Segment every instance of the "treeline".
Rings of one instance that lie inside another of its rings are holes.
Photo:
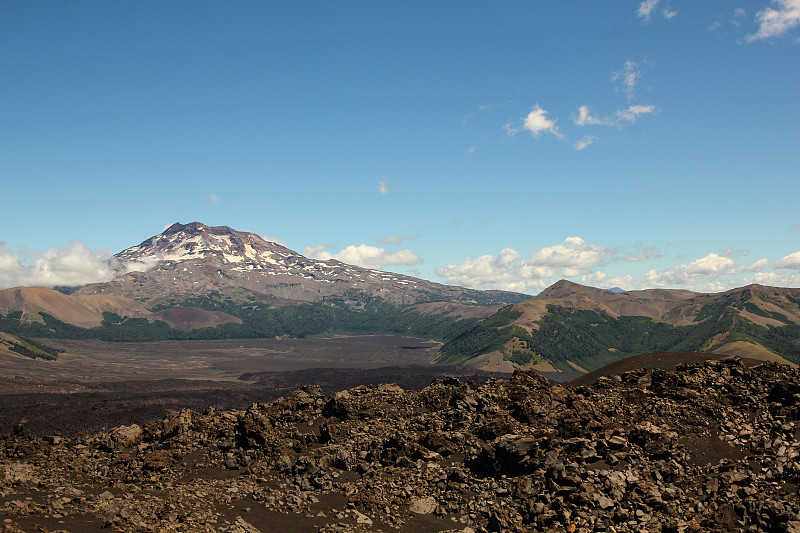
[[[5,332],[8,338],[4,343],[9,350],[22,356],[34,359],[52,360],[56,360],[59,354],[64,351],[38,342],[33,340],[9,333]]]
[[[667,351],[710,351],[724,343],[736,340],[746,340],[759,344],[793,362],[800,362],[800,326],[790,322],[784,327],[761,326],[741,317],[736,308],[716,304],[703,307],[697,316],[703,320],[692,325],[676,326],[646,317],[636,316],[613,317],[607,314],[588,310],[572,310],[553,305],[548,306],[548,312],[538,323],[540,328],[531,333],[516,325],[501,326],[509,317],[493,317],[477,324],[442,347],[439,353],[439,361],[450,363],[462,363],[476,356],[503,348],[510,339],[517,339],[513,353],[506,354],[507,358],[522,364],[543,358],[550,361],[556,368],[567,371],[573,370],[567,360],[591,370],[620,359],[643,353]],[[725,335],[720,343],[711,347],[708,342],[718,335]],[[769,317],[776,318],[777,312]]]
[[[122,317],[113,313],[104,313],[102,325],[92,328],[82,328],[65,323],[46,313],[40,313],[43,322],[22,322],[19,314],[0,315],[0,330],[26,336],[73,339],[96,339],[116,342],[174,340],[205,340],[238,338],[311,337],[309,336],[376,334],[404,335],[446,341],[458,335],[476,323],[477,319],[458,319],[445,315],[429,315],[406,309],[382,305],[373,307],[373,311],[355,310],[333,304],[317,303],[271,308],[256,304],[239,304],[229,299],[209,297],[192,299],[179,304],[210,310],[224,311],[241,319],[241,324],[225,324],[214,327],[201,328],[186,332],[170,327],[165,321]]]

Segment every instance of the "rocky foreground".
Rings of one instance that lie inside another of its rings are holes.
[[[554,385],[534,373],[519,372],[507,380],[492,380],[481,386],[452,379],[438,380],[422,391],[405,391],[395,385],[356,388],[327,397],[311,386],[270,404],[256,403],[245,411],[199,413],[185,410],[145,426],[123,426],[101,434],[40,438],[21,433],[0,437],[0,530],[9,531],[218,531],[222,532],[287,531],[775,531],[800,532],[800,422],[800,372],[771,362],[747,369],[737,360],[678,366],[677,371],[635,370],[576,388]]]

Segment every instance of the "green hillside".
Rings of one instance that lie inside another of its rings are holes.
[[[547,305],[547,313],[537,323],[540,329],[531,331],[512,323],[520,314],[511,306],[492,317],[476,324],[462,334],[443,345],[438,354],[436,361],[453,364],[462,364],[485,353],[501,351],[504,358],[520,365],[533,364],[545,361],[561,371],[575,371],[569,361],[590,371],[617,360],[643,353],[667,351],[684,352],[710,352],[725,344],[737,341],[746,341],[760,346],[792,362],[800,363],[800,325],[790,321],[781,313],[767,311],[751,303],[743,303],[736,307],[714,303],[703,307],[696,313],[694,324],[677,326],[645,316],[626,316],[614,317],[607,313],[582,309],[570,309],[555,305]],[[741,316],[743,310],[784,323],[784,326],[759,325]]]
[[[33,359],[56,360],[61,350],[46,345],[5,331],[0,330],[0,353],[4,352]]]
[[[477,319],[453,317],[447,314],[428,314],[376,301],[359,308],[353,308],[342,303],[314,303],[270,308],[254,302],[242,303],[216,293],[159,307],[156,311],[176,306],[193,307],[213,311],[223,311],[241,319],[241,324],[232,323],[186,331],[171,328],[165,321],[142,318],[129,318],[106,312],[101,327],[81,328],[61,321],[46,313],[39,313],[43,322],[21,321],[21,312],[12,312],[6,316],[0,315],[0,330],[33,337],[80,339],[98,339],[106,341],[207,340],[216,339],[243,338],[305,337],[314,336],[384,334],[412,336],[444,341],[454,338],[476,323]]]

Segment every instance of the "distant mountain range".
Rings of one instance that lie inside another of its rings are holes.
[[[753,285],[716,294],[666,289],[631,291],[592,288],[567,281],[557,282],[534,298],[518,293],[469,289],[347,264],[334,260],[322,261],[306,257],[253,234],[196,223],[172,225],[163,232],[113,257],[119,273],[114,280],[64,292],[38,287],[19,287],[0,291],[0,330],[17,336],[7,338],[7,347],[31,337],[92,338],[117,341],[272,337],[347,334],[401,334],[444,341],[435,361],[470,365],[487,370],[509,371],[523,366],[541,370],[588,371],[629,356],[649,352],[710,352],[800,363],[800,290]],[[38,348],[28,344],[31,354]]]
[[[461,321],[459,328],[496,311],[500,306],[526,300],[529,295],[495,290],[484,291],[436,283],[419,278],[346,264],[336,260],[323,261],[309,258],[251,233],[194,222],[189,224],[174,224],[165,231],[115,255],[111,261],[119,273],[112,281],[59,291],[40,287],[19,287],[0,291],[0,328],[38,336],[93,336],[110,340],[146,340],[166,338],[307,335],[342,333],[420,333],[449,330],[445,325]],[[428,325],[410,326],[411,316]],[[391,320],[386,315],[402,311],[406,313]]]
[[[632,355],[651,352],[708,352],[796,363],[800,363],[800,289],[752,285],[719,293],[697,293],[685,290],[656,289],[620,292],[589,287],[563,280],[551,286],[532,299],[503,308],[494,315],[477,323],[467,331],[443,345],[437,358],[440,362],[468,364],[481,368],[501,368],[531,367],[542,370],[587,371]]]

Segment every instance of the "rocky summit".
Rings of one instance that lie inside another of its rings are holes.
[[[800,372],[769,361],[748,369],[738,359],[679,365],[677,370],[633,370],[580,387],[558,386],[531,372],[517,372],[509,379],[493,379],[482,385],[446,378],[418,391],[406,391],[395,385],[363,386],[326,396],[311,385],[272,403],[257,403],[242,412],[181,411],[146,426],[130,425],[91,435],[36,437],[19,431],[0,438],[0,513],[3,531],[218,531],[222,532],[291,531],[522,531],[615,532],[754,531],[800,532],[800,462]]]

